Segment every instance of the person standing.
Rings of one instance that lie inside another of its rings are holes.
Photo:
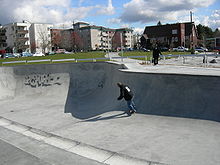
[[[136,112],[135,103],[134,105],[133,96],[134,96],[133,93],[128,85],[123,84],[120,82],[118,82],[117,85],[120,89],[120,96],[116,99],[120,100],[124,98],[127,102],[127,105],[129,109],[129,113],[130,115]]]
[[[159,55],[163,55],[162,54],[157,44],[156,44],[154,48],[153,49],[153,60],[155,66],[156,64],[157,66],[158,62]]]

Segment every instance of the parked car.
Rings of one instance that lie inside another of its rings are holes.
[[[55,55],[56,53],[52,51],[47,53],[49,54],[47,55]]]
[[[40,52],[37,52],[32,55],[34,56],[44,56],[46,55]]]
[[[3,53],[3,58],[15,58],[15,56],[11,53],[5,53],[4,55]]]
[[[220,47],[215,47],[214,50],[216,52],[219,54],[220,54]]]
[[[21,57],[30,57],[34,55],[28,52],[22,52],[21,55]]]
[[[150,49],[143,48],[141,49],[145,52],[150,52]]]
[[[19,57],[21,57],[21,54],[19,53],[14,53],[13,55],[18,58]]]
[[[65,51],[64,54],[73,54],[73,52],[71,52]]]
[[[173,48],[173,51],[178,51],[183,52],[184,51],[188,51],[189,49],[182,46],[178,46],[177,48]]]
[[[55,53],[60,54],[65,53],[67,51],[64,49],[57,49]]]
[[[197,47],[196,46],[195,51],[202,52],[207,52],[209,50],[207,48],[201,47]]]

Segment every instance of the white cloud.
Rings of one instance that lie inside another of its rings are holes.
[[[134,29],[134,34],[143,34],[144,30],[144,28],[134,28],[133,31]]]
[[[121,19],[115,18],[111,18],[113,19],[109,19],[108,22],[107,20],[108,24],[120,24],[121,23]]]
[[[206,16],[201,18],[201,24],[203,24],[203,25],[211,27],[212,29],[216,29],[216,28],[220,29],[220,10],[217,10],[213,11],[213,12],[211,16]]]
[[[210,1],[204,0],[153,0],[155,1],[149,0],[131,0],[131,1],[123,5],[124,9],[124,10],[120,18],[123,22],[135,22],[148,23],[158,21],[177,21],[180,15],[186,15],[191,10],[202,7],[207,7],[212,4],[216,0],[208,0]]]
[[[112,4],[112,0],[108,0],[108,6],[101,6],[97,5],[97,10],[98,8],[97,14],[100,15],[104,14],[105,15],[111,15],[115,13],[115,9]]]
[[[80,19],[87,17],[90,13],[95,7],[91,6],[85,7],[79,7],[77,8],[71,7],[71,0],[61,0],[63,1],[57,0],[21,0],[17,1],[13,0],[1,0],[0,21],[1,24],[6,24],[12,22],[19,22],[23,20],[27,20],[31,22],[53,23],[60,23]]]

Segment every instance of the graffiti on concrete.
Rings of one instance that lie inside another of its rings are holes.
[[[41,87],[45,87],[55,85],[61,85],[60,81],[60,77],[52,74],[42,74],[44,75],[34,74],[36,75],[31,75],[25,76],[25,80],[24,84],[28,86],[31,86],[33,88]]]
[[[103,88],[104,86],[104,81],[100,81],[102,82],[99,82],[98,86],[99,88]]]

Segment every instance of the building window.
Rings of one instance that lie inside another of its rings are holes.
[[[175,30],[172,30],[172,34],[177,34],[177,29],[173,29]]]

